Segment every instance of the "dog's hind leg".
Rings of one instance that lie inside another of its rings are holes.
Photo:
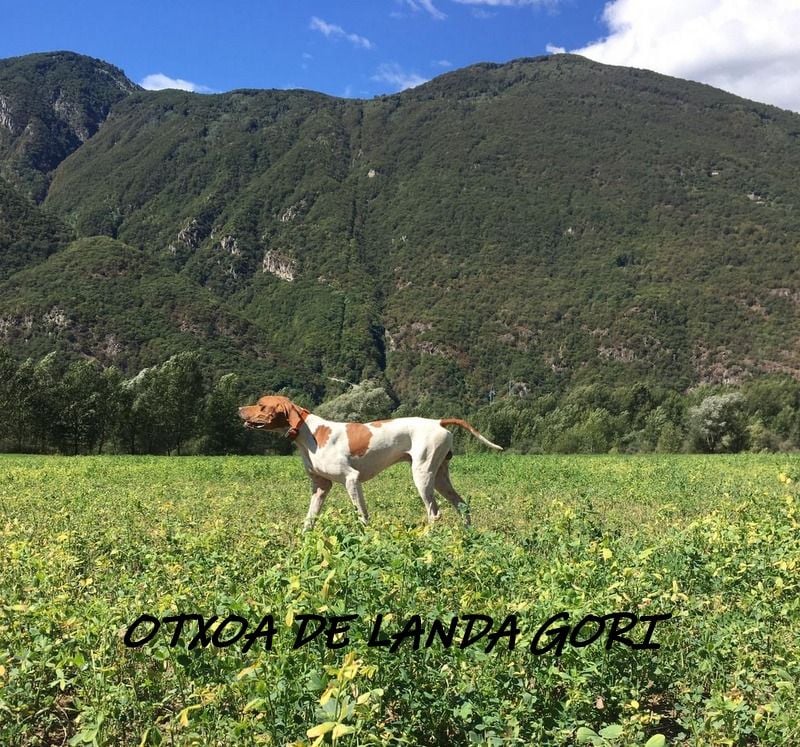
[[[440,510],[434,494],[436,477],[441,464],[446,461],[446,456],[449,451],[451,438],[450,433],[442,429],[444,436],[439,442],[417,453],[412,453],[412,477],[426,510],[428,522],[432,523],[441,517]]]
[[[469,506],[454,488],[452,485],[449,474],[449,470],[450,454],[443,460],[436,473],[435,482],[435,487],[438,492],[449,501],[462,517],[466,526],[470,526],[471,522]]]
[[[358,473],[347,477],[345,484],[346,489],[358,513],[361,523],[366,526],[368,523],[369,518],[361,484]]]
[[[440,518],[440,511],[434,495],[434,475],[432,471],[430,463],[424,463],[412,462],[412,475],[414,483],[425,507],[428,522],[432,523]]]

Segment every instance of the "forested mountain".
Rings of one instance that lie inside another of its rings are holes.
[[[0,61],[0,175],[0,339],[19,357],[60,349],[134,372],[181,350],[199,349],[211,370],[238,372],[255,387],[292,386],[319,399],[331,377],[353,381],[383,377],[405,403],[435,400],[478,405],[490,394],[565,391],[582,384],[656,384],[677,390],[775,372],[800,377],[799,271],[800,116],[690,82],[565,55],[471,66],[405,92],[366,101],[338,99],[306,91],[236,91],[217,95],[142,91],[108,64],[62,53]]]
[[[45,196],[51,172],[60,162],[94,135],[107,116],[113,104],[139,88],[117,68],[104,62],[68,52],[52,52],[0,60],[0,174],[38,201]]]

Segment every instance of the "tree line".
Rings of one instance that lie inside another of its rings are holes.
[[[508,397],[478,411],[474,420],[489,430],[497,443],[525,453],[638,453],[642,452],[685,453],[734,453],[747,450],[758,452],[794,451],[800,447],[800,383],[789,377],[763,377],[749,380],[738,386],[702,386],[685,393],[638,383],[627,386],[608,386],[597,384],[575,387],[563,394],[549,393],[542,396]]]
[[[30,358],[18,364],[5,350],[0,349],[0,449],[4,451],[75,454],[105,453],[166,454],[204,453],[208,454],[251,453],[269,447],[281,449],[276,437],[256,439],[244,429],[237,415],[237,408],[245,401],[239,379],[235,374],[226,374],[209,383],[204,376],[199,357],[192,353],[179,353],[160,365],[144,369],[129,379],[116,367],[103,367],[94,359],[66,361],[54,352],[37,361]]]
[[[370,381],[344,387],[343,392],[312,408],[321,416],[337,420],[369,420],[407,415],[434,417],[462,415],[498,444],[520,453],[694,452],[791,451],[800,448],[800,382],[784,375],[750,379],[738,387],[706,386],[683,392],[636,383],[625,387],[602,384],[575,386],[565,391],[535,391],[506,395],[469,412],[458,402],[424,395],[419,401],[400,403],[386,382]],[[0,347],[0,451],[75,454],[108,453],[153,454],[240,454],[290,451],[292,445],[280,436],[245,430],[237,414],[238,407],[254,398],[236,374],[228,373],[209,380],[196,353],[182,353],[128,378],[116,367],[104,367],[92,359],[68,361],[55,353],[19,362]],[[459,445],[467,450],[475,445],[457,435]],[[304,404],[312,406],[300,393],[286,392]]]

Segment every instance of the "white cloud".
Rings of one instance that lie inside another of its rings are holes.
[[[157,90],[174,89],[202,93],[209,93],[213,92],[211,88],[185,80],[177,78],[171,78],[161,73],[156,73],[145,76],[139,84],[146,90]]]
[[[546,50],[548,54],[564,54],[567,50],[563,47],[557,46],[550,43],[546,44]]]
[[[433,4],[432,0],[417,0],[422,7],[434,18],[438,20],[442,20],[448,17],[444,13],[437,9]]]
[[[497,10],[488,11],[487,8],[497,9],[502,8],[540,7],[552,10],[563,0],[452,0],[455,2],[464,5],[470,6],[473,17],[482,20],[486,20],[495,17]]]
[[[416,12],[422,9],[428,12],[435,20],[444,20],[447,16],[434,5],[432,0],[401,0],[402,3]]]
[[[453,67],[453,63],[446,59],[440,59],[438,60],[434,60],[432,63],[434,66],[444,68],[449,68]]]
[[[603,63],[638,67],[706,83],[746,97],[800,112],[800,4],[795,0],[672,0],[668,3],[649,0],[614,0],[606,5],[603,18],[609,29],[609,35],[574,52]]]
[[[354,33],[347,32],[340,26],[329,23],[315,16],[311,18],[310,27],[313,30],[318,31],[328,38],[344,38],[358,48],[371,49],[375,46],[369,39]]]
[[[415,73],[411,73],[404,71],[397,63],[385,63],[380,66],[375,74],[371,79],[380,82],[388,83],[393,86],[395,90],[403,90],[421,85],[429,80]]]
[[[457,3],[467,5],[478,5],[494,7],[518,7],[539,5],[540,6],[554,6],[559,0],[453,0]]]

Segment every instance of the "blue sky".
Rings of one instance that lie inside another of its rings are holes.
[[[2,0],[5,31],[0,42],[0,56],[5,57],[36,51],[67,49],[107,60],[123,68],[130,78],[140,83],[149,75],[158,73],[219,92],[236,88],[308,88],[339,96],[371,96],[398,90],[405,83],[431,78],[443,71],[481,61],[506,61],[516,57],[546,54],[546,44],[579,45],[601,36],[602,1],[534,4],[515,7],[464,4],[450,0],[366,0],[351,2],[212,2],[208,0],[127,3],[92,0],[30,0],[24,3]]]
[[[796,0],[511,0],[380,0],[281,2],[276,0],[213,2],[206,0],[126,3],[107,0],[27,0],[0,0],[4,32],[0,38],[0,57],[66,49],[101,58],[121,67],[131,79],[150,88],[170,86],[218,92],[239,88],[308,88],[338,96],[365,97],[394,92],[450,70],[481,61],[499,62],[561,50],[578,52],[604,62],[642,67],[711,84],[765,102],[800,111],[800,2]]]

